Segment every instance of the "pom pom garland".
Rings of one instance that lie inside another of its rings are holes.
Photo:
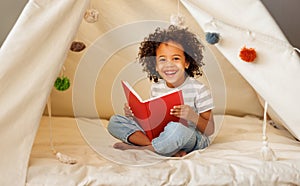
[[[172,14],[170,17],[170,23],[173,25],[183,28],[185,28],[185,17],[183,15],[179,14]]]
[[[69,78],[68,78],[64,76],[60,77],[58,77],[55,82],[54,86],[57,90],[62,91],[63,91],[67,90],[70,86],[70,82]]]
[[[249,62],[253,62],[255,59],[257,55],[255,49],[251,48],[249,48],[243,47],[239,54],[239,57],[244,61]]]
[[[98,21],[99,12],[97,10],[93,9],[89,9],[85,12],[84,17],[84,19],[89,23],[94,23]]]
[[[172,14],[170,17],[170,24],[173,25],[178,26],[176,27],[186,28],[185,23],[185,17],[179,13],[179,8],[180,2],[181,1],[177,0],[177,14]]]
[[[206,36],[205,34],[206,41],[210,44],[215,44],[219,42],[220,38],[220,34],[218,33],[216,33],[206,32]]]
[[[77,41],[73,41],[70,47],[70,50],[74,52],[79,52],[85,49],[86,47],[86,45],[82,42]]]

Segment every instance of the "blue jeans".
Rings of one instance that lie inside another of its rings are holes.
[[[153,139],[151,143],[156,153],[165,156],[171,156],[177,153],[178,151],[183,150],[188,153],[194,150],[203,149],[209,145],[209,140],[207,136],[201,134],[200,132],[193,128],[189,128],[177,122],[169,122],[162,133],[158,137]],[[128,140],[128,137],[137,131],[141,131],[145,133],[141,127],[133,120],[124,116],[118,115],[113,115],[110,119],[108,126],[109,133],[118,139],[126,143],[131,144]]]

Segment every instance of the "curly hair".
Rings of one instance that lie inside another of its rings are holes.
[[[194,77],[195,75],[200,76],[202,75],[201,67],[204,65],[203,61],[203,54],[202,54],[204,47],[201,42],[197,39],[196,35],[192,33],[186,28],[180,28],[171,24],[167,29],[156,28],[155,32],[150,34],[144,40],[141,44],[139,48],[138,58],[138,62],[143,66],[143,71],[147,72],[149,79],[155,81],[153,82],[158,82],[158,79],[161,79],[161,77],[156,70],[156,51],[160,44],[172,41],[179,44],[183,47],[186,61],[189,63],[189,67],[185,71],[189,77]]]

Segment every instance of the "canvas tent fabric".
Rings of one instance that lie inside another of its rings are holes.
[[[276,23],[272,19],[265,7],[257,0],[247,0],[242,3],[233,0],[223,1],[212,0],[208,2],[204,0],[180,0],[194,17],[205,32],[209,32],[220,33],[222,40],[216,46],[227,59],[233,65],[258,93],[273,109],[283,123],[296,138],[300,140],[300,118],[298,112],[298,106],[300,102],[300,72],[300,61],[296,51],[289,43]],[[256,62],[250,64],[242,61],[239,57],[239,50],[245,46],[253,48],[257,51],[258,55]],[[252,12],[256,12],[255,16]],[[229,4],[232,6],[225,6]],[[236,18],[238,14],[239,19]]]
[[[26,176],[27,165],[31,149],[42,114],[54,82],[64,62],[70,44],[78,28],[86,8],[90,4],[88,0],[81,1],[71,0],[64,1],[56,0],[51,1],[39,0],[33,0],[28,2],[17,22],[5,41],[1,48],[0,55],[1,66],[0,69],[0,93],[1,91],[0,102],[1,107],[0,116],[1,139],[0,146],[1,150],[0,169],[1,174],[0,185],[24,185]]]
[[[8,38],[2,47],[0,55],[0,60],[2,64],[0,68],[1,94],[0,101],[1,105],[7,105],[6,109],[2,106],[0,114],[0,123],[2,140],[0,143],[2,151],[5,156],[0,160],[2,177],[0,181],[1,185],[24,185],[28,159],[31,147],[47,98],[50,93],[53,83],[61,68],[65,58],[68,49],[77,29],[79,24],[82,20],[82,16],[87,7],[88,1],[77,1],[73,0],[63,1],[56,0],[52,1],[35,0],[37,1],[30,1],[24,10],[21,17]],[[251,1],[247,0],[239,1],[206,1],[181,1],[187,8],[199,23],[202,18],[206,18],[207,13],[198,15],[198,7],[208,12],[208,17],[214,17],[232,24],[251,29],[260,33],[268,33],[259,29],[268,29],[274,37],[285,41],[284,37],[276,25],[263,8],[259,1]],[[243,11],[247,7],[252,7],[250,12],[262,12],[257,15],[252,14],[247,16],[247,20],[242,23],[246,25],[241,25],[240,18],[236,19],[230,13],[235,12],[230,9],[232,4],[241,15],[247,14]],[[115,20],[105,17],[106,25],[109,28]],[[228,55],[225,51],[224,55],[229,59],[235,54]],[[272,23],[270,28],[264,26],[265,23]],[[124,13],[134,16],[134,11]],[[104,6],[112,1],[103,1]],[[116,13],[111,9],[107,9],[112,14]],[[133,2],[132,7],[135,7],[135,1],[130,1]],[[145,9],[142,11],[153,11],[150,9]],[[269,96],[263,95],[264,100]],[[24,30],[28,31],[24,36]],[[273,103],[270,101],[271,105],[275,108]],[[241,74],[246,76],[247,72]],[[237,43],[236,38],[233,43]],[[195,6],[197,11],[193,10]],[[255,24],[246,24],[252,22]],[[19,68],[22,65],[23,69]],[[104,30],[107,28],[100,28]]]

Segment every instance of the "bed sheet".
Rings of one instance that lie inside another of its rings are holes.
[[[211,145],[206,149],[193,152],[182,158],[167,158],[156,155],[147,151],[143,152],[131,150],[125,151],[116,150],[116,149],[110,151],[119,158],[130,159],[134,162],[140,162],[144,159],[151,157],[157,160],[147,164],[128,164],[118,162],[106,157],[101,153],[97,153],[97,148],[91,148],[85,140],[80,131],[77,125],[78,121],[83,121],[96,127],[105,127],[107,120],[101,120],[102,126],[98,126],[99,120],[95,119],[80,118],[56,117],[52,117],[52,127],[54,143],[56,150],[60,152],[74,157],[78,162],[72,165],[60,163],[52,153],[50,146],[50,137],[49,118],[45,116],[41,118],[41,123],[34,144],[29,162],[26,186],[46,185],[44,186],[62,185],[148,185],[296,185],[300,184],[300,143],[294,139],[290,133],[283,128],[277,129],[271,126],[267,127],[267,134],[269,138],[269,144],[275,153],[278,159],[277,161],[262,161],[260,157],[260,150],[262,146],[262,137],[261,130],[262,120],[251,116],[239,117],[227,115],[215,117],[222,117],[222,122],[221,129]],[[103,149],[113,149],[112,146],[102,146]],[[91,136],[97,136],[98,131],[92,130],[96,132]]]

